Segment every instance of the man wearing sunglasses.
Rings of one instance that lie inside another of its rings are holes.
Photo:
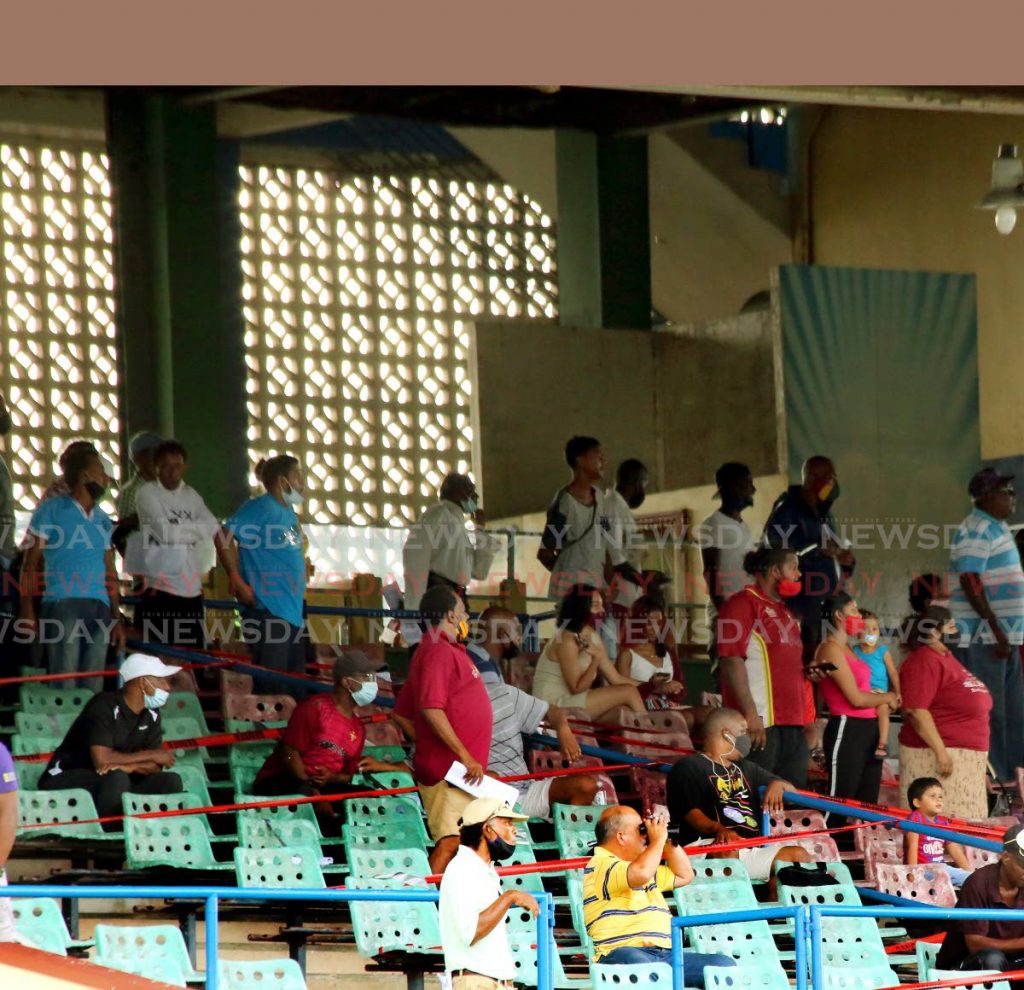
[[[990,761],[1001,781],[1013,780],[1016,768],[1024,763],[1024,684],[1019,653],[1024,639],[1024,574],[1019,553],[1006,520],[1016,512],[1016,500],[1012,477],[990,466],[975,473],[967,487],[974,508],[957,528],[951,547],[950,570],[956,576],[949,604],[961,633],[959,659],[989,690],[994,702],[990,715]]]

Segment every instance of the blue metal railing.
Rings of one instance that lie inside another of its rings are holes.
[[[333,903],[347,901],[437,902],[440,896],[436,890],[419,889],[355,890],[262,889],[219,887],[119,886],[83,887],[56,885],[10,885],[3,890],[3,896],[85,899],[200,899],[205,900],[206,990],[219,990],[219,901],[300,901],[306,903]],[[541,908],[537,920],[537,960],[538,990],[553,990],[554,908],[552,894],[538,892],[533,895]]]

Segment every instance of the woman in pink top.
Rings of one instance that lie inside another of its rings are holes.
[[[868,802],[877,802],[881,779],[882,763],[876,752],[878,744],[877,708],[884,704],[897,708],[899,700],[894,692],[875,692],[870,690],[870,668],[852,652],[849,642],[855,639],[864,623],[855,602],[847,593],[838,592],[822,604],[822,621],[826,635],[815,654],[812,667],[824,667],[827,676],[820,681],[820,689],[830,713],[824,736],[830,796]],[[830,828],[845,824],[845,819],[826,815]]]

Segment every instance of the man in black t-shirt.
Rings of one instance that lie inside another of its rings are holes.
[[[954,920],[950,924],[936,961],[936,968],[946,970],[990,970],[1002,972],[1024,968],[1024,921],[1008,920]],[[990,908],[1024,910],[1024,825],[1019,824],[1008,828],[1003,837],[1003,851],[998,862],[977,869],[965,880],[959,895],[957,907],[977,909]]]
[[[739,758],[747,735],[746,718],[734,709],[718,708],[709,715],[704,727],[704,742],[700,751],[677,762],[668,776],[667,797],[672,822],[680,828],[680,845],[725,843],[761,835],[762,809],[781,812],[783,792],[796,790],[792,784],[775,776],[754,763]],[[753,880],[773,880],[772,865],[775,861],[806,862],[812,858],[803,847],[796,845],[781,846],[777,843],[731,851],[724,855],[740,859]],[[761,786],[766,787],[763,803],[760,794]]]
[[[182,783],[178,773],[166,772],[175,762],[174,753],[163,748],[159,710],[169,697],[169,679],[182,668],[164,664],[154,656],[134,652],[127,658],[121,668],[123,687],[118,691],[98,694],[86,704],[52,757],[38,784],[42,790],[86,789],[92,794],[99,816],[104,817],[123,814],[121,797],[125,793],[164,794],[181,792]]]

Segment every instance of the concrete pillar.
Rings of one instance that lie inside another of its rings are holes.
[[[647,138],[607,138],[584,132],[564,130],[557,133],[556,150],[559,211],[558,220],[558,245],[560,320],[563,325],[635,329],[651,328],[651,283]]]
[[[231,511],[247,494],[247,422],[237,188],[237,146],[217,140],[214,106],[185,107],[174,96],[113,92],[107,97],[107,124],[117,237],[116,252],[120,305],[122,430],[125,439],[138,429],[152,428],[180,440],[189,450],[189,482],[201,492],[215,513]]]

